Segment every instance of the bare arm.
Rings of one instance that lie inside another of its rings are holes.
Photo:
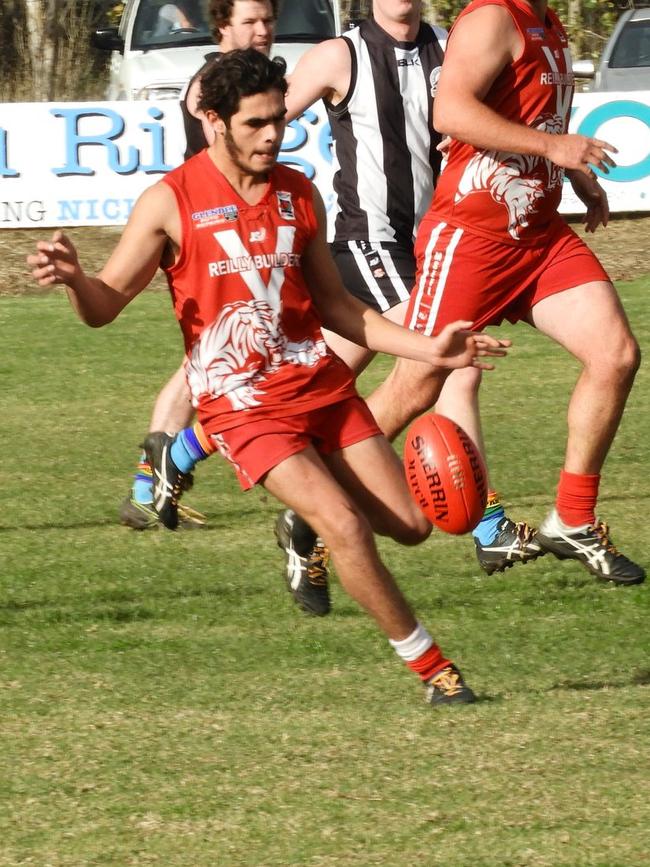
[[[605,142],[579,135],[552,135],[506,119],[482,102],[499,74],[518,57],[523,49],[522,40],[509,13],[501,6],[483,6],[464,16],[455,26],[448,42],[434,106],[434,123],[437,129],[457,140],[469,143],[478,148],[545,157],[559,166],[589,174],[591,164],[605,171],[614,163],[606,151],[617,152],[614,147]]]
[[[198,104],[201,92],[201,79],[197,76],[191,83],[187,91],[185,98],[185,102],[187,110],[191,115],[200,121],[207,147],[214,141],[215,133],[212,127],[209,123],[204,113],[198,108]]]
[[[351,74],[351,58],[349,48],[343,39],[335,38],[318,44],[306,52],[300,59],[289,79],[289,88],[286,98],[287,112],[287,120],[293,120],[319,99],[325,98],[336,104],[346,96],[350,86]]]
[[[158,183],[144,192],[136,204],[119,242],[101,271],[94,277],[87,275],[79,263],[77,250],[70,240],[60,231],[55,232],[51,241],[39,241],[36,245],[36,253],[27,256],[27,263],[32,269],[32,277],[42,286],[65,284],[70,301],[79,318],[88,325],[98,327],[111,322],[130,301],[149,284],[155,273],[168,240],[178,243],[180,231],[176,206],[172,191],[166,184]]]
[[[595,178],[580,172],[568,170],[566,174],[577,196],[585,205],[587,209],[583,217],[583,221],[587,232],[595,232],[599,225],[607,226],[609,219],[609,208],[607,195],[605,191]]]
[[[475,366],[491,370],[491,364],[479,361],[479,357],[487,355],[502,356],[510,342],[468,331],[471,322],[457,322],[447,326],[438,337],[432,338],[395,324],[346,291],[326,243],[325,207],[319,194],[314,186],[314,205],[319,225],[318,235],[303,253],[302,264],[307,283],[323,323],[327,328],[356,343],[374,350],[419,361],[446,368]]]

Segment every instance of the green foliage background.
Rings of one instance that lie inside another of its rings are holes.
[[[95,50],[90,43],[91,33],[97,28],[108,23],[108,16],[115,3],[111,0],[30,0],[40,4],[43,23],[43,44],[53,52],[53,62],[47,97],[53,100],[95,99],[104,97],[108,53]],[[35,83],[44,60],[41,56],[34,57],[30,51],[29,18],[27,12],[27,0],[0,0],[0,102],[37,101]]]
[[[551,0],[550,4],[558,13],[567,26],[575,57],[598,56],[620,13],[619,4],[605,0]],[[448,27],[470,0],[423,0],[424,17],[429,21]],[[341,7],[345,15],[363,17],[369,13],[372,4],[370,0],[342,0]]]

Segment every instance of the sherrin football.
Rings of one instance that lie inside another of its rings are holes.
[[[429,413],[416,420],[407,431],[404,453],[404,463],[408,485],[412,496],[425,515],[436,527],[450,534],[459,535],[471,531],[478,523],[483,515],[487,500],[487,474],[482,457],[472,441],[462,428],[445,416]]]

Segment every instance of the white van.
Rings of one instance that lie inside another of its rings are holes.
[[[185,83],[204,62],[206,56],[215,50],[206,15],[206,3],[201,0],[191,0],[183,3],[183,20],[170,14],[177,7],[162,0],[127,0],[119,27],[94,31],[92,42],[96,47],[112,51],[106,100],[158,100],[170,98],[177,99]],[[341,22],[338,4],[335,0],[281,0],[271,56],[282,55],[291,71],[300,56],[313,44],[340,34]]]
[[[590,60],[582,60],[574,63],[574,72],[582,77],[593,79],[593,83],[590,89],[596,91],[631,91],[650,90],[650,0],[627,0],[628,9],[622,13],[603,51],[600,61],[597,66]]]

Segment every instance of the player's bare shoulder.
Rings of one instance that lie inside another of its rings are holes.
[[[344,38],[336,37],[317,44],[307,51],[300,59],[289,79],[289,86],[286,101],[289,119],[295,117],[316,101],[323,98],[335,103],[345,98],[350,87],[352,64],[350,50]]]
[[[303,57],[310,57],[315,61],[328,63],[328,66],[324,70],[325,75],[338,72],[340,66],[350,66],[350,52],[343,37],[340,36],[325,40],[315,45],[304,54]]]
[[[170,185],[163,180],[159,180],[146,189],[139,197],[134,207],[133,214],[138,210],[140,218],[144,218],[146,214],[148,219],[156,221],[163,222],[167,218],[169,214],[177,211],[176,200],[174,193]]]
[[[124,232],[130,234],[141,233],[152,236],[166,237],[176,245],[180,243],[181,234],[179,213],[175,194],[170,185],[161,179],[149,187],[142,193],[136,202]]]
[[[458,19],[450,33],[449,46],[462,44],[471,46],[475,53],[477,44],[481,46],[481,54],[490,53],[496,50],[500,54],[506,54],[509,60],[516,59],[524,45],[512,15],[505,6],[489,4],[475,9],[467,9]]]

